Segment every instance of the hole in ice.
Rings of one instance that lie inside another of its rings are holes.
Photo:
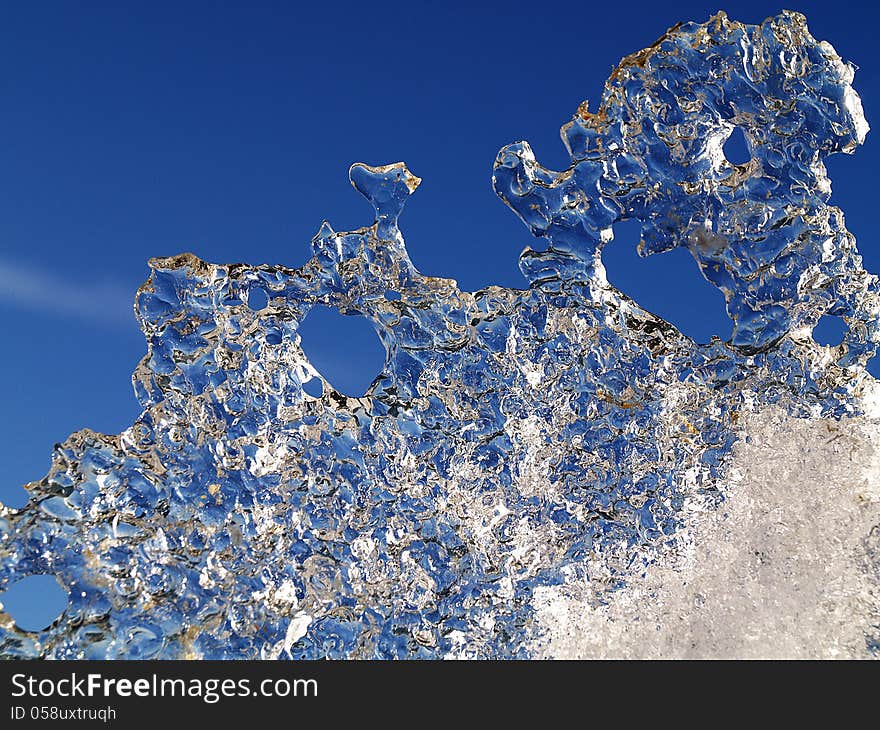
[[[0,593],[0,602],[19,628],[26,631],[41,631],[47,628],[61,615],[68,603],[68,595],[54,575],[30,575],[10,585],[4,592]]]
[[[846,323],[841,317],[832,315],[824,315],[820,319],[812,332],[812,336],[815,342],[820,345],[836,347],[842,343],[847,327]]]
[[[735,127],[733,131],[726,141],[723,146],[723,151],[726,159],[733,165],[742,165],[747,163],[753,158],[747,140],[743,131],[740,127]]]
[[[265,291],[261,287],[255,286],[248,289],[247,300],[248,306],[254,311],[260,311],[268,305],[268,297]]]
[[[336,310],[318,304],[308,314],[299,327],[302,347],[309,361],[336,390],[345,395],[356,397],[363,396],[384,365],[385,351],[372,324],[362,315],[342,315]]]
[[[673,324],[683,333],[699,343],[708,343],[714,335],[727,341],[732,330],[732,323],[726,313],[723,294],[703,277],[692,255],[684,247],[642,258],[636,252],[642,229],[637,220],[614,223],[614,239],[605,245],[602,251],[602,259],[609,282],[645,309]]]
[[[304,391],[310,396],[316,398],[320,398],[323,394],[323,383],[319,378],[315,377],[303,384]]]

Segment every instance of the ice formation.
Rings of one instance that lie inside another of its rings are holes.
[[[844,658],[864,658],[880,650],[880,465],[880,414],[840,419],[796,419],[773,407],[749,414],[737,430],[744,437],[736,442],[722,489],[726,500],[720,509],[684,516],[683,527],[639,578],[600,603],[584,581],[537,588],[533,600],[541,630],[533,649],[536,656],[559,658]]]
[[[135,300],[149,350],[133,376],[142,415],[119,436],[80,431],[56,448],[48,476],[28,485],[30,501],[23,509],[0,508],[0,588],[28,574],[54,573],[69,592],[69,606],[45,632],[26,632],[0,612],[0,651],[7,657],[104,658],[390,658],[689,655],[869,655],[878,648],[878,517],[873,446],[880,429],[865,405],[876,384],[864,368],[880,340],[877,278],[865,272],[841,211],[830,204],[824,156],[854,150],[868,132],[850,66],[809,34],[802,15],[786,12],[755,27],[725,17],[672,27],[656,44],[624,59],[611,75],[596,113],[583,104],[561,131],[572,165],[560,173],[543,168],[524,141],[501,149],[492,179],[497,192],[543,243],[519,258],[530,287],[462,292],[452,280],[422,276],[408,258],[397,217],[420,181],[401,164],[351,167],[351,183],[376,209],[372,225],[340,234],[324,223],[312,242],[314,256],[302,268],[210,264],[188,254],[150,261],[153,272]],[[640,221],[644,256],[686,246],[705,277],[723,292],[734,328],[730,342],[696,343],[609,285],[600,257],[618,222]],[[316,304],[364,315],[373,323],[388,353],[384,369],[361,399],[342,396],[308,363],[296,327]],[[842,317],[848,329],[840,346],[819,346],[810,334],[822,315]],[[823,511],[845,518],[816,560],[809,521]],[[736,127],[746,135],[753,158],[737,166],[725,160],[722,146]],[[775,578],[749,581],[752,552],[774,559]],[[752,454],[756,436],[782,428],[793,437]],[[843,581],[823,587],[820,562],[846,566]],[[764,599],[794,575],[805,594]],[[859,466],[854,481],[842,480],[846,459]],[[313,378],[323,382],[318,398],[303,389]],[[824,437],[836,428],[846,436],[834,447]],[[261,310],[247,304],[261,292],[269,301]]]

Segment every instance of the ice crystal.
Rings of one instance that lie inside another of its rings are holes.
[[[209,264],[189,254],[150,261],[153,273],[136,297],[136,312],[149,346],[133,377],[142,415],[119,436],[80,431],[56,448],[48,477],[28,485],[30,501],[22,510],[0,509],[0,588],[28,574],[55,574],[70,593],[66,612],[44,632],[25,632],[0,612],[0,647],[6,656],[73,658],[338,658],[529,657],[542,630],[540,598],[555,587],[579,585],[593,605],[605,605],[677,545],[692,514],[713,512],[722,500],[739,419],[769,406],[793,418],[839,418],[855,414],[871,378],[864,369],[879,342],[877,278],[865,272],[841,211],[832,206],[823,157],[856,149],[868,132],[850,66],[808,33],[803,16],[788,11],[755,27],[717,15],[704,24],[678,24],[652,46],[624,59],[611,75],[596,113],[584,103],[561,132],[572,162],[562,173],[543,168],[524,141],[502,149],[492,177],[496,191],[542,241],[519,258],[530,287],[462,292],[453,280],[423,276],[411,263],[397,222],[405,203],[420,181],[401,164],[351,167],[351,182],[376,210],[371,226],[337,233],[325,222],[312,241],[313,257],[302,267]],[[697,344],[608,284],[600,256],[617,222],[639,220],[643,256],[686,246],[705,277],[723,292],[734,328],[731,340]],[[302,351],[298,326],[315,305],[363,315],[373,323],[387,353],[384,367],[363,398],[338,394]],[[819,346],[810,335],[822,315],[841,317],[847,328],[840,346]],[[724,158],[724,143],[737,128],[746,138],[752,159],[735,165]],[[870,634],[867,620],[849,630]]]

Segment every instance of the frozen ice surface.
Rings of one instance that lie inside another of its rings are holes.
[[[0,588],[32,573],[54,574],[70,593],[65,613],[47,631],[26,632],[0,612],[0,652],[7,657],[106,658],[384,658],[582,656],[865,656],[878,651],[876,384],[864,369],[879,341],[877,279],[866,272],[840,210],[832,206],[823,157],[856,149],[868,131],[849,65],[809,35],[803,16],[787,12],[753,27],[717,15],[704,24],[677,25],[651,47],[624,59],[611,76],[595,113],[584,102],[562,132],[572,164],[560,173],[542,168],[525,142],[503,148],[495,165],[494,188],[541,241],[519,258],[530,287],[462,292],[452,280],[423,276],[408,258],[397,217],[420,181],[401,164],[351,167],[351,183],[376,209],[372,225],[339,234],[324,222],[312,242],[313,258],[301,268],[208,263],[188,254],[151,261],[152,275],[135,300],[149,349],[133,376],[142,415],[119,436],[80,431],[56,448],[48,476],[29,485],[30,501],[22,510],[0,507]],[[640,221],[644,256],[685,246],[706,278],[723,292],[734,327],[730,342],[696,343],[609,285],[601,261],[602,248],[626,219]],[[362,398],[344,397],[307,361],[296,328],[316,304],[363,315],[373,323],[386,351],[385,367]],[[818,345],[810,334],[821,316],[841,317],[847,327],[836,347]],[[735,165],[724,158],[724,143],[737,127],[747,140],[752,159]]]
[[[880,643],[880,419],[863,417],[796,419],[772,407],[749,415],[739,430],[726,479],[720,484],[725,500],[717,510],[693,510],[680,530],[642,575],[629,579],[627,587],[606,596],[597,596],[589,581],[537,588],[533,599],[541,629],[534,645],[535,654],[548,658],[870,658]],[[590,570],[601,576],[603,564],[597,559]]]

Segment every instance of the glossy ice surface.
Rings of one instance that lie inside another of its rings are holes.
[[[740,418],[770,406],[800,420],[857,415],[863,391],[874,383],[864,368],[880,340],[877,278],[865,272],[841,211],[827,204],[831,190],[822,160],[829,154],[854,151],[868,131],[849,65],[808,33],[803,16],[785,13],[758,26],[741,25],[719,14],[704,24],[677,25],[651,47],[625,58],[611,76],[595,113],[584,103],[562,131],[572,164],[562,173],[544,169],[524,141],[501,149],[494,169],[494,188],[539,239],[519,260],[530,288],[462,292],[453,280],[422,276],[408,257],[397,218],[420,181],[401,164],[351,167],[351,182],[376,210],[372,225],[339,234],[324,222],[312,242],[314,256],[303,268],[210,264],[188,254],[151,261],[153,275],[137,294],[136,309],[149,349],[133,376],[142,416],[119,436],[80,431],[56,448],[50,474],[29,486],[31,500],[23,510],[0,508],[0,587],[36,573],[54,574],[70,593],[66,612],[46,631],[24,632],[0,612],[0,649],[5,656],[110,658],[529,657],[541,631],[533,598],[556,585],[587,585],[596,605],[607,603],[676,543],[686,516],[718,508]],[[731,342],[695,343],[609,285],[601,261],[601,250],[624,220],[641,221],[643,255],[686,246],[707,279],[723,291],[734,327]],[[360,399],[339,395],[305,357],[296,328],[316,304],[364,315],[373,323],[387,353],[384,370]],[[823,314],[843,318],[847,331],[837,347],[818,346],[810,333]],[[748,140],[752,159],[737,166],[724,159],[723,144],[738,127]]]

